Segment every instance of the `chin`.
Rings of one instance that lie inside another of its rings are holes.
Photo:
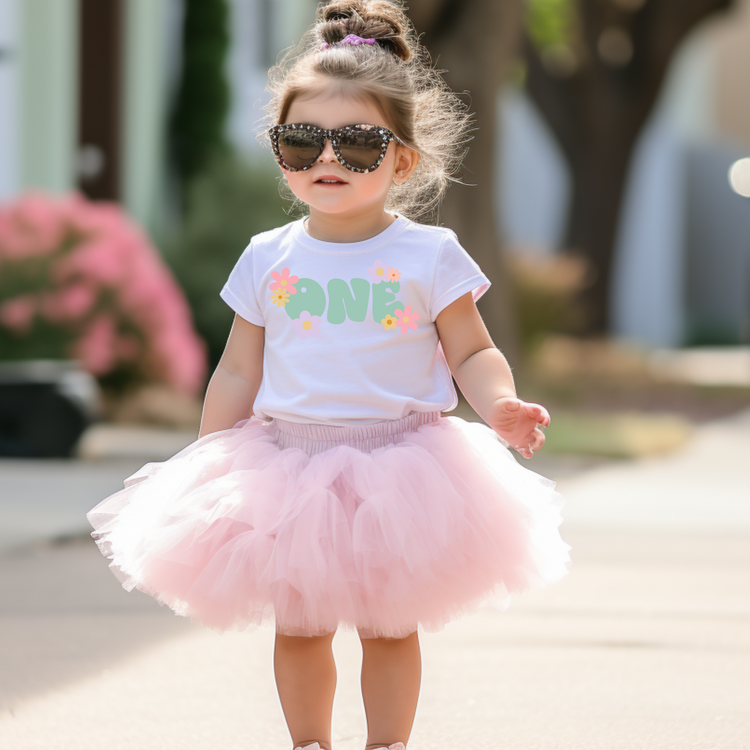
[[[361,201],[354,200],[349,195],[345,200],[340,197],[331,196],[327,201],[325,198],[321,200],[321,196],[315,195],[295,194],[298,199],[305,203],[313,209],[327,213],[343,213],[364,205]]]
[[[351,202],[331,203],[314,201],[308,202],[308,206],[312,209],[325,213],[335,214],[348,212],[353,210],[356,208],[362,208],[362,204],[356,204]]]

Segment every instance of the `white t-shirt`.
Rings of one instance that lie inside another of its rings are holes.
[[[360,425],[401,418],[413,411],[450,411],[459,402],[434,321],[446,306],[469,291],[477,301],[492,283],[460,244],[452,229],[418,224],[399,214],[388,228],[368,240],[350,243],[327,242],[310,237],[303,218],[253,237],[232,270],[219,296],[242,318],[266,329],[262,382],[252,411],[264,421],[274,417],[304,423],[316,422],[332,425]]]

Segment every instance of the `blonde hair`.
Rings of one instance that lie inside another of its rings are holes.
[[[432,67],[429,54],[420,42],[399,0],[335,0],[318,5],[315,23],[269,72],[269,90],[271,95],[258,137],[267,144],[266,130],[272,125],[284,122],[291,104],[298,95],[315,89],[328,78],[353,96],[372,99],[382,112],[393,132],[421,155],[417,167],[406,184],[391,186],[385,208],[417,220],[429,218],[439,206],[450,182],[461,182],[455,175],[467,151],[471,116],[466,105],[444,82],[439,71]],[[375,44],[337,45],[349,34],[375,39]],[[283,196],[295,198],[282,178]],[[296,199],[293,207],[306,205]],[[323,50],[323,41],[331,46]]]

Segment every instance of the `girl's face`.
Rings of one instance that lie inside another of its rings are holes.
[[[381,165],[371,173],[358,173],[348,170],[338,162],[329,139],[319,158],[310,169],[303,171],[290,171],[280,167],[294,195],[310,206],[311,212],[353,216],[383,209],[389,189],[394,183],[401,184],[406,181],[416,167],[418,158],[417,153],[391,140]],[[327,130],[353,124],[364,123],[390,127],[383,115],[373,101],[355,99],[333,89],[322,89],[309,95],[294,98],[284,123],[308,123]],[[321,182],[326,179],[338,180],[334,184]]]

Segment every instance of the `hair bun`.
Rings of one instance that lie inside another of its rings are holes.
[[[396,3],[389,0],[333,0],[321,6],[317,10],[318,33],[322,41],[332,45],[339,42],[351,33],[364,38],[375,38],[378,44],[405,62],[411,58],[412,52],[407,37],[410,31],[410,23],[402,7]]]

